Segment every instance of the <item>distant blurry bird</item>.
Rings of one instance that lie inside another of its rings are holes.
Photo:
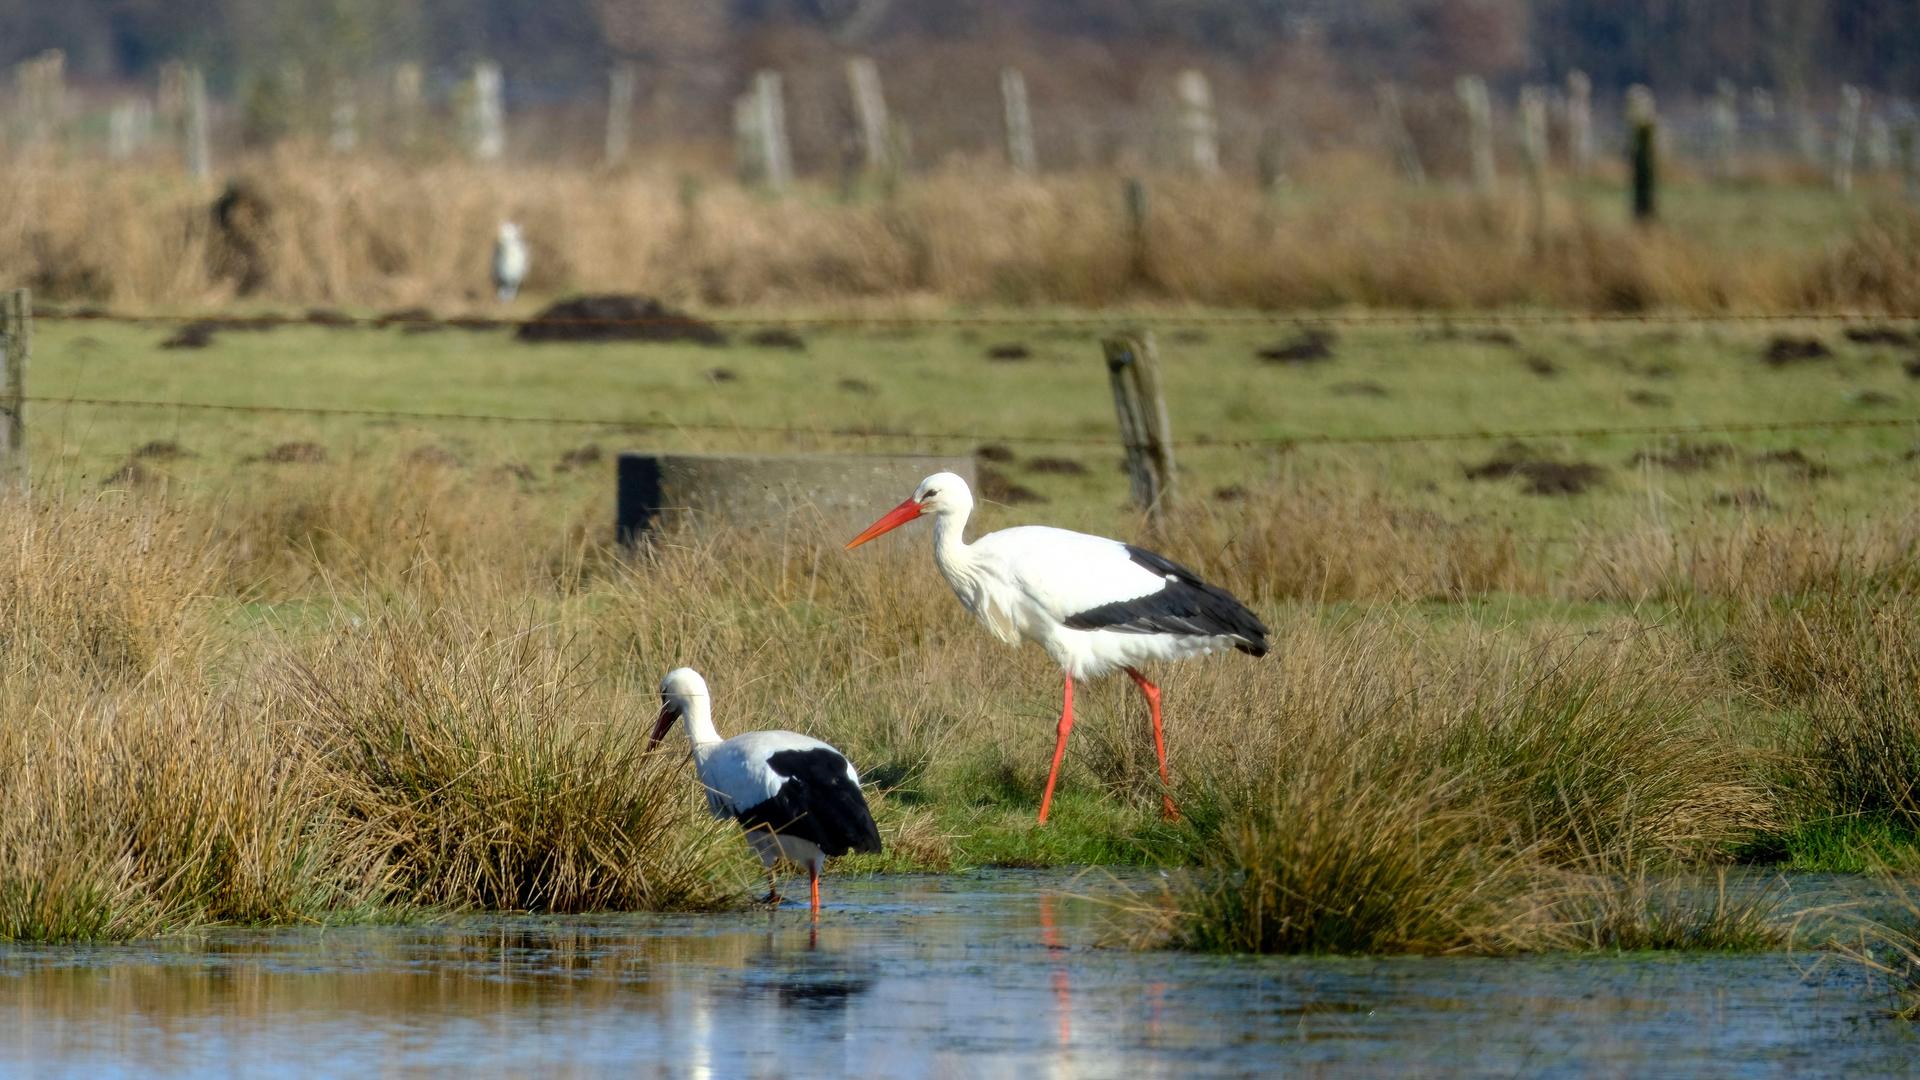
[[[514,300],[527,272],[529,263],[528,251],[517,224],[504,220],[499,226],[492,255],[492,280],[496,287],[498,299],[503,303]]]

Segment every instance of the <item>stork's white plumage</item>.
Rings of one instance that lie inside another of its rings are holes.
[[[500,302],[509,302],[515,298],[529,268],[529,253],[518,226],[509,220],[499,224],[492,256],[492,278]]]
[[[1030,526],[1000,530],[966,543],[963,532],[974,501],[965,480],[953,473],[938,473],[923,480],[913,495],[847,544],[851,549],[921,516],[934,517],[934,561],[962,603],[998,638],[1011,644],[1024,638],[1040,644],[1061,667],[1066,677],[1054,756],[1038,819],[1045,823],[1073,717],[1072,684],[1124,669],[1148,701],[1163,787],[1169,783],[1158,688],[1138,668],[1147,661],[1180,659],[1231,648],[1259,657],[1267,652],[1266,627],[1239,601],[1170,559],[1119,541],[1050,527]],[[1178,817],[1169,793],[1162,796],[1168,818]]]
[[[711,697],[702,675],[689,668],[678,668],[664,678],[660,688],[663,704],[649,743],[657,744],[676,720],[684,720],[695,767],[714,817],[738,821],[771,875],[782,856],[809,872],[812,912],[820,911],[819,876],[825,859],[854,851],[879,853],[882,843],[860,787],[859,775],[843,754],[823,741],[782,729],[752,732],[721,741],[711,718]],[[777,886],[769,892],[769,901],[778,901]]]

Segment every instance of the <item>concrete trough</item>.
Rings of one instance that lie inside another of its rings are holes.
[[[908,496],[923,477],[939,471],[955,472],[974,484],[975,466],[971,455],[688,454],[629,451],[618,455],[616,526],[619,541],[629,545],[661,527],[730,528],[765,531],[795,538],[845,540]]]

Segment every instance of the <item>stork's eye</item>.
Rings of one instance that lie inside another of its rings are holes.
[[[924,502],[937,496],[938,492],[935,490],[927,490],[921,497],[920,501]]]

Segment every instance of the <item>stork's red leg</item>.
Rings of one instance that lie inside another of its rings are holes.
[[[819,885],[819,866],[815,863],[809,862],[811,897],[811,916],[817,919],[821,909]]]
[[[1166,820],[1179,821],[1179,815],[1170,794],[1170,783],[1163,730],[1159,688],[1136,669],[1126,668],[1127,672],[1134,680],[1149,704],[1152,728],[1158,760],[1159,773],[1163,786],[1163,814]]]
[[[1057,729],[1057,740],[1049,776],[1037,820],[1043,825],[1047,822],[1050,805],[1068,737],[1073,724],[1072,703],[1073,678],[1069,674],[1065,681],[1062,712]]]

